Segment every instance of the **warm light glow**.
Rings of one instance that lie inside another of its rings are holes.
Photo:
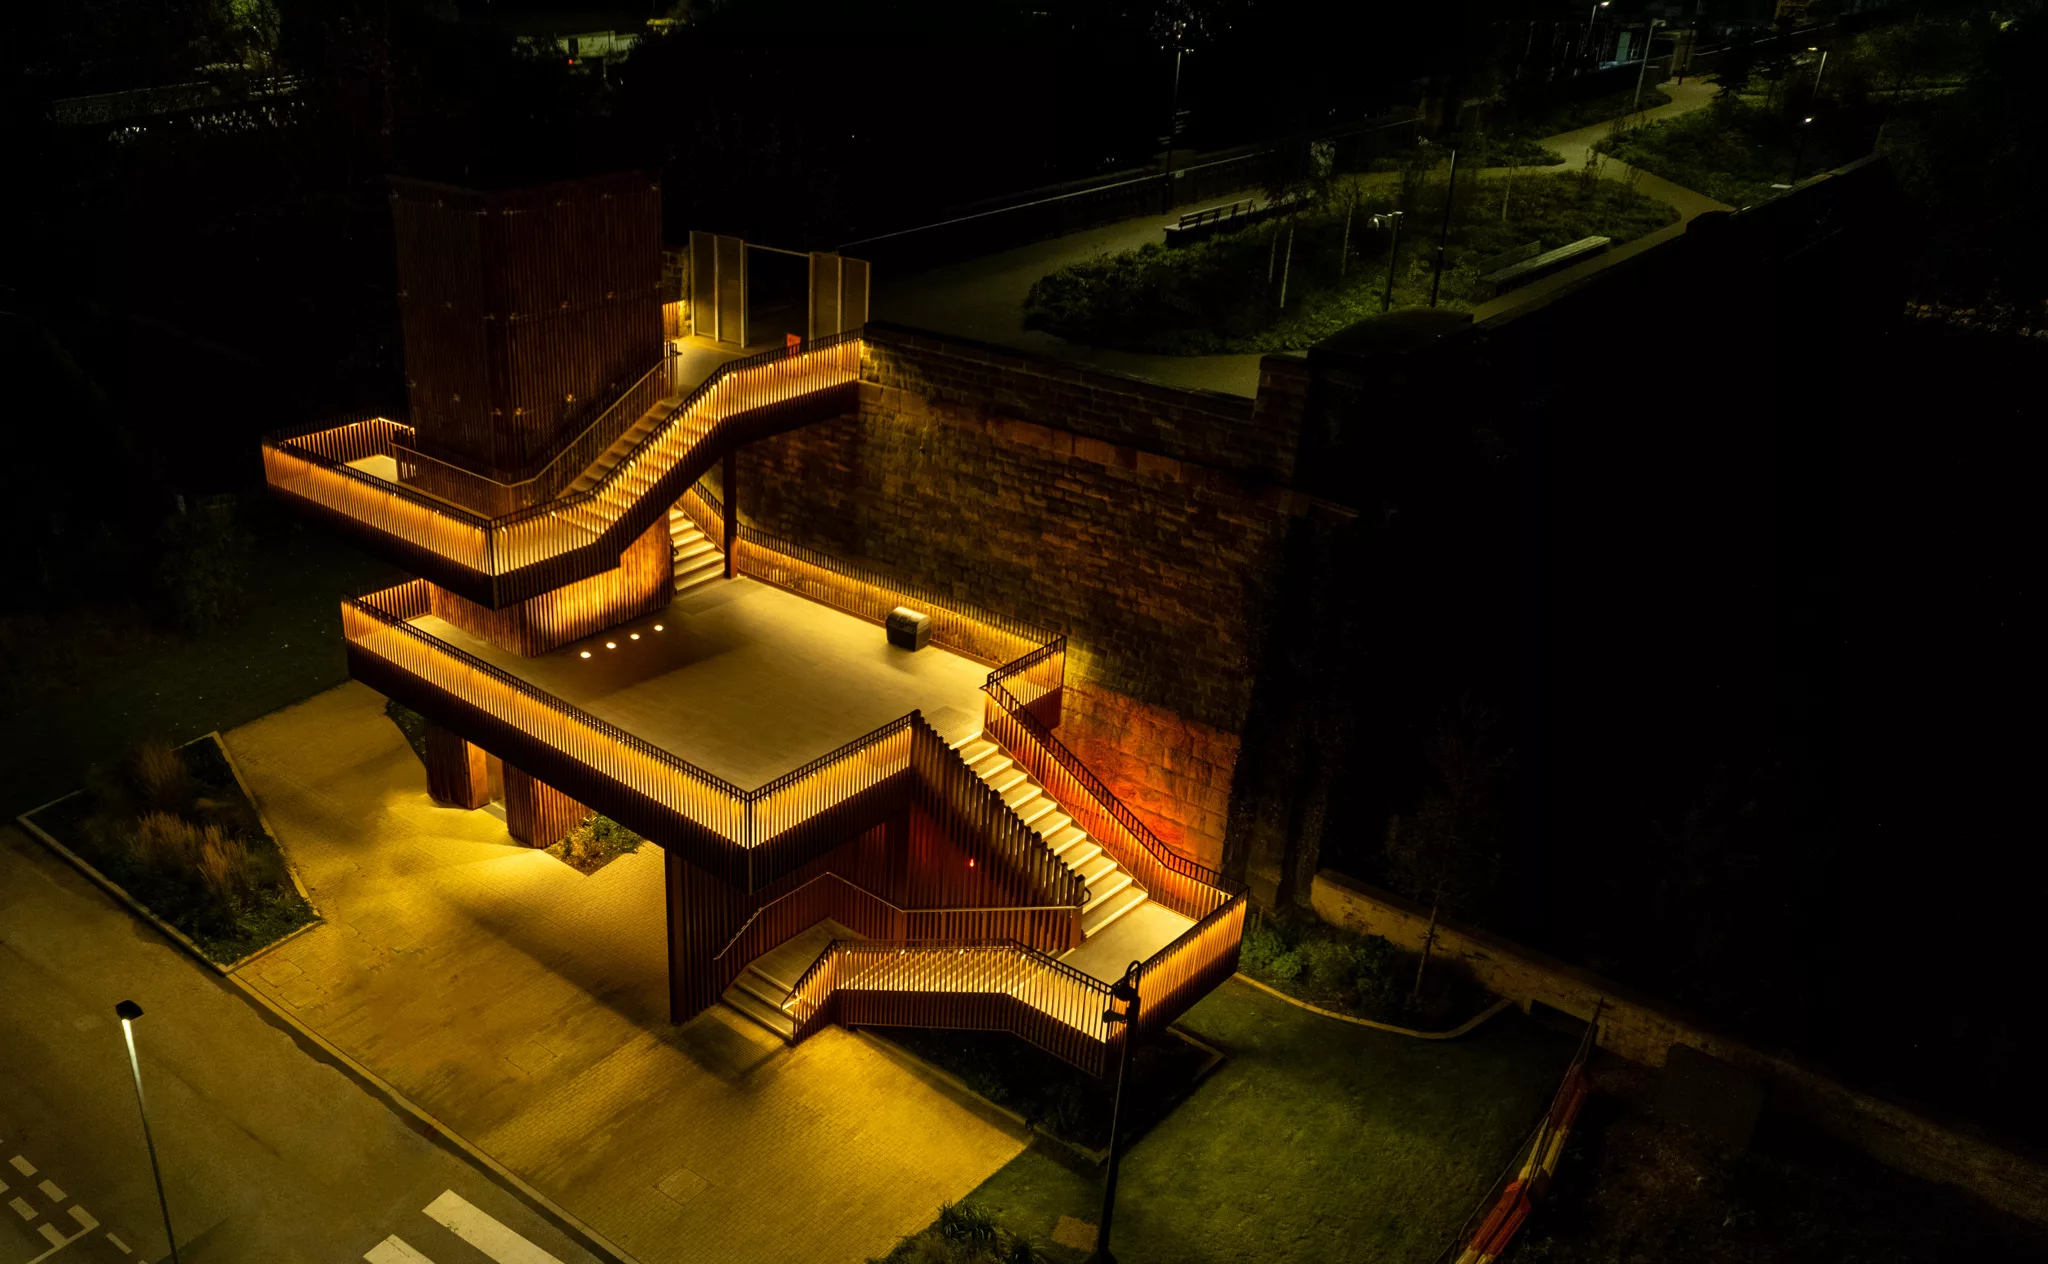
[[[664,630],[664,628],[662,624],[653,625],[653,631],[660,632]]]
[[[605,648],[610,650],[618,648],[616,642],[610,641],[605,642]]]
[[[589,659],[591,656],[591,652],[586,650],[581,652],[580,657],[584,659]]]
[[[633,633],[629,635],[629,639],[634,640],[640,639],[639,633]]]

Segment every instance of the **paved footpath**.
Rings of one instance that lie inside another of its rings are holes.
[[[557,1227],[328,1061],[310,1054],[262,1008],[168,942],[42,845],[11,825],[0,829],[0,1264],[97,1264],[166,1259],[167,1248],[115,1004],[133,998],[146,1012],[136,1025],[138,1050],[171,1213],[184,1264],[337,1264],[369,1258],[377,1264],[594,1264],[595,1260]]]
[[[620,1249],[646,1264],[692,1261],[858,1261],[882,1253],[1021,1152],[1025,1138],[1007,1123],[993,1123],[853,1034],[833,1028],[794,1048],[720,1006],[679,1028],[667,1023],[662,857],[651,844],[589,877],[510,839],[499,817],[437,805],[426,795],[422,767],[370,689],[352,682],[228,733],[225,739],[328,922],[245,967],[242,976],[296,1018]]]
[[[1173,209],[898,277],[878,278],[872,305],[875,317],[1049,356],[1064,362],[1142,378],[1177,387],[1251,396],[1257,393],[1259,355],[1167,356],[1092,347],[1024,326],[1025,299],[1033,283],[1054,270],[1092,258],[1160,242],[1162,225],[1180,212],[1261,194],[1248,190]],[[1642,239],[1645,244],[1665,239],[1702,211],[1728,207],[1648,173],[1634,173],[1636,190],[1674,206],[1682,216],[1677,226]],[[1609,122],[1543,139],[1540,143],[1565,158],[1563,165],[1518,169],[1517,178],[1565,174],[1582,170],[1590,147],[1610,132]],[[1698,79],[1660,85],[1672,101],[1629,117],[1640,122],[1654,122],[1704,107],[1718,89]],[[1388,188],[1399,180],[1396,172],[1348,177],[1360,189]],[[1533,287],[1475,311],[1477,320],[1529,300]],[[1633,172],[1627,165],[1608,158],[1600,166],[1604,179],[1627,180]],[[1638,247],[1633,243],[1608,257],[1608,262]]]

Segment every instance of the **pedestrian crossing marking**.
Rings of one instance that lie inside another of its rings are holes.
[[[431,1260],[395,1234],[390,1236],[364,1254],[363,1258],[370,1264],[434,1264]]]
[[[9,1160],[10,1164],[24,1177],[31,1177],[36,1174],[37,1168],[22,1156],[16,1155]]]
[[[424,1213],[500,1264],[563,1264],[560,1260],[461,1197],[449,1189],[425,1209]]]

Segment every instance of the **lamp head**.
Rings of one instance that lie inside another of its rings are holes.
[[[116,1015],[125,1022],[140,1018],[144,1012],[138,1004],[131,1000],[123,1000],[116,1005],[115,1010]]]

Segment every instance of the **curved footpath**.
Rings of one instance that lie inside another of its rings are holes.
[[[1248,190],[1174,208],[1165,215],[1148,215],[877,283],[871,308],[875,317],[1047,356],[1066,363],[1137,377],[1184,389],[1199,389],[1250,397],[1257,391],[1260,355],[1166,356],[1092,347],[1024,326],[1024,301],[1032,284],[1048,273],[1077,262],[1158,241],[1163,221],[1174,214],[1257,194]],[[1636,189],[1675,207],[1680,222],[1564,273],[1552,281],[1576,276],[1682,231],[1685,224],[1703,211],[1730,208],[1648,173],[1638,173]],[[1590,146],[1608,133],[1612,123],[1604,122],[1540,140],[1540,144],[1565,158],[1562,166],[1517,169],[1518,174],[1564,174],[1582,170]],[[1672,101],[1630,117],[1652,123],[1705,107],[1717,92],[1716,86],[1698,80],[1659,85]],[[1474,320],[1486,319],[1553,287],[1543,284],[1516,292],[1474,310]],[[1610,158],[1600,169],[1604,179],[1627,180],[1634,169]],[[1360,188],[1393,182],[1396,172],[1353,177]]]

